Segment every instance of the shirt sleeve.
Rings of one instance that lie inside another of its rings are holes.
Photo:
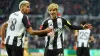
[[[43,21],[42,24],[41,24],[39,29],[42,30],[46,29],[48,26],[48,25],[47,21]],[[46,34],[42,33],[44,34],[38,35],[40,37],[47,36],[47,32]]]
[[[22,21],[23,25],[24,23],[25,28],[29,28],[30,26],[30,22],[27,16],[23,16]]]
[[[48,25],[47,21],[43,21],[42,24],[41,24],[39,29],[42,30],[46,29]]]
[[[64,25],[69,27],[69,29],[76,30],[80,30],[84,28],[81,26],[72,25],[70,22],[64,19],[63,20]]]

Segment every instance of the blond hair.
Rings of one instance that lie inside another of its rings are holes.
[[[52,3],[48,6],[47,11],[50,11],[52,9],[57,9],[58,11],[58,4],[54,3]]]
[[[19,4],[19,8],[20,10],[21,6],[23,6],[27,4],[31,4],[27,1],[21,1]]]

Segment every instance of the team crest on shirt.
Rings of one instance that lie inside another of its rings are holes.
[[[49,20],[48,22],[48,26],[51,28],[53,28],[53,24],[52,20]]]
[[[51,26],[53,26],[53,24],[48,25]]]

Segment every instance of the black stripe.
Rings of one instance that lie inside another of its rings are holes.
[[[84,47],[84,43],[83,41],[81,47]]]
[[[22,38],[23,40],[24,34],[25,33],[23,33],[20,40],[21,40],[21,44],[20,47],[22,47],[23,43]]]
[[[61,40],[62,47],[63,49],[63,38],[62,33],[60,36]]]
[[[50,37],[48,35],[48,39],[47,43],[46,48],[48,48],[50,40]]]
[[[17,40],[18,36],[15,36],[13,40],[13,45],[16,46],[17,46]]]
[[[57,41],[58,35],[58,31],[56,31],[55,34],[55,36],[53,42],[53,49],[57,49]],[[53,22],[53,27],[55,30],[59,29],[58,28],[57,21],[57,19],[54,19]]]
[[[87,43],[87,48],[89,44],[90,43]]]
[[[56,32],[55,35],[53,42],[53,49],[57,49],[57,44],[58,32]]]
[[[9,42],[10,36],[8,36],[6,42],[7,45]]]

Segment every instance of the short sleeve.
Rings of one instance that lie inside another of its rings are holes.
[[[31,26],[30,23],[30,22],[27,16],[24,15],[22,19],[22,22],[26,28],[29,28]]]
[[[42,30],[47,28],[48,26],[47,20],[44,20],[40,26],[40,28],[38,29]]]

